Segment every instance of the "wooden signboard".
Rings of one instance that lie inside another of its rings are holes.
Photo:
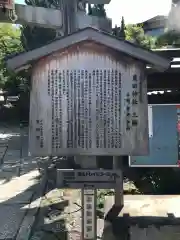
[[[71,50],[64,52],[59,51],[44,59],[39,61],[34,68],[32,80],[30,122],[30,151],[34,156],[57,155],[114,155],[146,155],[148,152],[148,134],[146,82],[144,74],[144,64],[131,59],[122,60],[121,55],[115,57],[113,51],[108,52],[103,46],[88,42],[78,45]]]

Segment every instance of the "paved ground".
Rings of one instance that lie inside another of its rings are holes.
[[[81,240],[81,212],[80,191],[76,190],[72,191],[54,189],[52,190],[50,186],[44,186],[44,182],[40,183],[39,173],[37,170],[37,159],[34,159],[28,156],[28,139],[27,128],[20,132],[20,129],[16,127],[6,128],[1,127],[0,130],[0,240],[46,240],[65,239]],[[103,220],[98,219],[98,236],[102,235],[104,224]],[[108,229],[102,239],[113,239],[112,231]],[[35,227],[32,230],[32,237],[30,234],[33,223]]]
[[[20,128],[14,127],[9,128],[5,128],[0,128],[0,217],[0,240],[5,239],[12,240],[19,239],[27,239],[30,227],[34,220],[34,216],[36,213],[39,199],[40,199],[39,173],[37,170],[36,159],[28,158],[27,149],[28,144],[27,137],[27,129],[23,129],[22,139],[20,136]]]

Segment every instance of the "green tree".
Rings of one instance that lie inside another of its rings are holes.
[[[131,41],[145,48],[150,49],[155,48],[156,44],[156,38],[145,34],[143,28],[140,26],[136,25],[132,25],[128,24],[130,25],[126,25],[125,33],[126,39],[127,40]]]
[[[119,29],[116,24],[115,26],[112,30],[112,34],[117,37],[119,36]]]
[[[125,39],[126,37],[125,28],[126,30],[125,25],[124,17],[122,17],[120,30],[119,35],[119,36],[121,39]]]
[[[1,22],[0,27],[0,87],[5,93],[6,91],[5,100],[6,101],[7,94],[8,95],[20,95],[21,91],[20,86],[22,86],[23,84],[24,94],[26,98],[26,103],[28,102],[27,98],[28,98],[29,87],[25,80],[26,80],[28,75],[27,75],[26,71],[22,71],[21,73],[16,73],[7,69],[6,64],[6,59],[18,53],[23,51],[23,47],[21,43],[20,36],[21,34],[20,29],[15,26],[11,24],[2,24]],[[0,119],[2,121],[17,120],[19,117],[20,108],[18,107],[19,103],[17,103],[17,107],[9,108],[8,108],[3,105],[1,106]],[[28,116],[28,104],[26,104],[26,109],[25,107],[27,118]],[[25,111],[23,111],[24,115]]]
[[[21,83],[22,77],[20,75],[10,71],[6,68],[6,65],[4,60],[8,54],[9,55],[10,55],[23,51],[23,48],[20,39],[20,30],[16,27],[11,24],[0,24],[0,88],[4,89],[13,94],[17,92],[18,92],[20,81]]]
[[[156,44],[156,38],[145,34],[143,29],[142,26],[134,25],[130,24],[126,25],[125,24],[124,18],[122,16],[121,25],[120,27],[117,27],[117,24],[112,30],[112,34],[122,39],[124,39],[132,42],[145,48],[150,49],[155,48]]]
[[[170,31],[166,30],[164,34],[163,34],[157,38],[157,47],[165,47],[169,45],[172,46],[176,47],[180,47],[180,36],[179,32],[174,31]]]
[[[55,39],[56,35],[56,31],[53,29],[49,29],[38,27],[27,25],[23,25],[21,29],[21,39],[23,47],[27,50],[31,50],[42,46]],[[44,1],[40,0],[25,0],[25,2],[27,5],[31,5],[41,7],[58,7],[58,0],[48,0]]]

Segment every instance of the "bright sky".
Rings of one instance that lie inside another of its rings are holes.
[[[110,4],[106,6],[108,18],[112,18],[113,23],[113,27],[115,24],[120,25],[121,21],[121,17],[124,16],[126,25],[128,23],[136,23],[141,22],[158,15],[168,15],[171,5],[171,0],[111,0]],[[25,1],[21,0],[16,0],[17,3],[22,3]]]
[[[107,10],[108,17],[112,18],[113,24],[113,25],[118,24],[116,25],[120,25],[121,21],[121,17],[124,16],[126,25],[128,23],[138,23],[158,15],[168,15],[169,11],[171,7],[171,0],[111,0],[111,2],[107,7],[106,6]]]

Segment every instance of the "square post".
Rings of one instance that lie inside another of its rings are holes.
[[[82,208],[82,239],[85,240],[96,240],[97,232],[97,216],[96,212],[97,198],[97,190],[95,189],[89,189],[85,188],[81,190]],[[97,169],[96,158],[96,156],[85,156],[81,157],[81,155],[79,159],[81,162],[81,166],[86,169],[90,168],[91,169]]]
[[[121,210],[122,209],[124,205],[123,188],[123,167],[122,169],[123,163],[123,157],[117,157],[113,156],[113,169],[116,170],[118,169],[120,172],[121,170],[122,178],[119,178],[116,185],[115,186],[115,206]]]

